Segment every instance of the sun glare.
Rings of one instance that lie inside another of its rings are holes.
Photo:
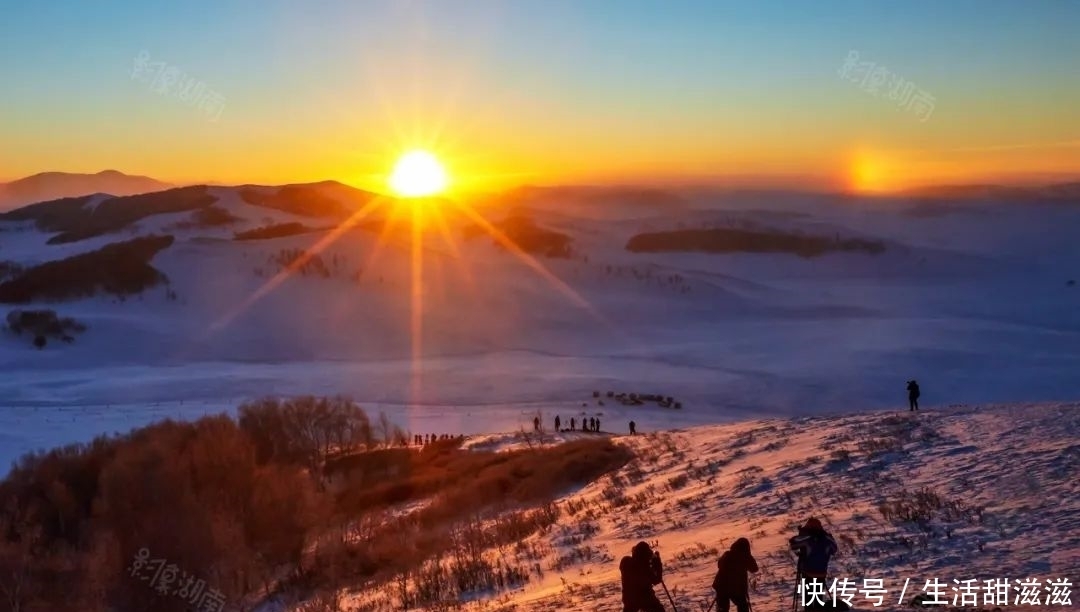
[[[857,193],[873,194],[886,192],[896,187],[891,167],[888,161],[879,155],[873,155],[866,153],[856,154],[850,164],[850,186]]]
[[[435,156],[429,152],[421,150],[413,150],[402,155],[397,162],[389,179],[390,188],[398,195],[404,197],[422,197],[436,195],[446,190],[448,179],[447,174],[443,166]]]

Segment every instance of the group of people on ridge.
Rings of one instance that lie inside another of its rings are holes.
[[[600,419],[594,417],[582,418],[580,424],[580,431],[587,432],[600,432]],[[565,430],[562,428],[563,422],[560,416],[556,415],[554,421],[555,431],[560,432]],[[578,423],[573,416],[569,420],[569,428],[565,431],[577,431]]]
[[[658,552],[653,551],[648,543],[640,542],[634,546],[630,555],[620,561],[623,612],[664,612],[663,605],[653,590],[654,585],[663,584],[663,566]],[[830,559],[839,551],[836,542],[816,518],[810,518],[789,541],[790,550],[797,556],[796,593],[825,593],[827,589],[825,582]],[[729,612],[733,603],[738,612],[750,612],[749,587],[749,574],[759,571],[756,559],[752,556],[750,541],[744,537],[738,539],[717,560],[717,571],[712,583],[717,612]],[[805,609],[826,609],[825,605],[815,601],[815,605],[807,605]],[[846,608],[841,602],[836,609]]]

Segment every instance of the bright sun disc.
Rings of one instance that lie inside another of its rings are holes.
[[[435,156],[426,151],[414,150],[403,155],[397,162],[389,179],[389,183],[394,192],[401,196],[408,197],[420,197],[434,195],[445,190],[447,183],[447,175],[442,165]]]

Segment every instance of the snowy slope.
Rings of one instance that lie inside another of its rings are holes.
[[[233,232],[288,221],[324,228],[328,221],[247,203],[236,188],[211,187],[217,206],[240,218],[233,226],[178,228],[188,213],[152,215],[119,232],[54,246],[28,223],[0,222],[0,259],[28,265],[81,253],[137,235],[168,231],[178,240],[151,262],[168,276],[178,299],[169,301],[163,287],[123,301],[107,296],[47,306],[90,326],[73,344],[33,349],[27,339],[0,333],[1,465],[29,449],[74,441],[168,417],[184,418],[232,408],[240,401],[263,394],[345,393],[420,434],[446,426],[453,434],[515,430],[528,413],[572,409],[598,389],[678,396],[687,408],[676,414],[642,415],[642,427],[683,426],[757,417],[825,413],[850,404],[882,409],[904,403],[903,381],[918,377],[929,405],[1080,398],[1080,287],[1068,287],[1065,280],[1080,277],[1080,250],[1073,245],[1080,211],[1063,208],[998,207],[934,217],[913,216],[896,204],[752,195],[704,201],[664,214],[638,206],[587,215],[559,202],[529,202],[537,224],[571,235],[579,257],[526,263],[485,236],[464,239],[462,215],[447,215],[449,240],[433,225],[415,250],[407,224],[384,236],[364,226],[342,233],[319,254],[331,274],[291,275],[278,284],[282,254],[325,244],[333,233],[326,230],[272,240],[232,241]],[[881,239],[888,247],[883,255],[835,254],[806,259],[791,255],[631,253],[623,247],[635,232],[700,226],[743,225]],[[344,187],[311,187],[330,198]],[[495,221],[506,211],[485,210]],[[417,270],[424,286],[413,290]]]
[[[639,540],[657,541],[665,564],[665,581],[680,611],[696,611],[708,605],[716,558],[738,537],[749,537],[761,570],[751,585],[754,609],[764,612],[790,609],[795,570],[785,542],[808,516],[818,517],[839,541],[841,552],[830,568],[837,579],[849,578],[861,590],[864,579],[881,579],[887,592],[882,609],[904,609],[935,578],[945,585],[944,598],[952,604],[954,580],[1035,579],[1069,579],[1074,586],[1080,579],[1080,403],[959,406],[920,413],[867,413],[744,422],[618,437],[618,442],[632,447],[639,458],[620,471],[558,500],[564,513],[555,527],[507,549],[489,551],[491,558],[540,569],[523,588],[486,596],[466,609],[577,611],[619,609],[618,561]],[[346,605],[395,606],[396,600],[391,590],[346,592]],[[906,521],[886,512],[916,501],[920,492],[928,501],[914,510],[924,521]],[[467,443],[484,448],[519,445],[512,435],[476,437]],[[873,601],[856,592],[855,607],[874,610]],[[1053,605],[1051,609],[1080,609],[1080,599],[1073,593],[1071,606]],[[656,588],[666,608],[671,609],[661,587]],[[901,606],[897,606],[906,580],[908,587]],[[554,445],[564,436],[547,438]]]

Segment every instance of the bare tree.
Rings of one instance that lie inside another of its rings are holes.
[[[40,529],[35,529],[19,519],[0,516],[0,592],[8,609],[12,612],[21,612],[27,609],[33,598],[33,578],[32,574],[35,556],[41,537]]]
[[[391,422],[388,416],[384,412],[380,411],[377,424],[379,436],[384,446],[391,446],[394,442],[396,426]]]

